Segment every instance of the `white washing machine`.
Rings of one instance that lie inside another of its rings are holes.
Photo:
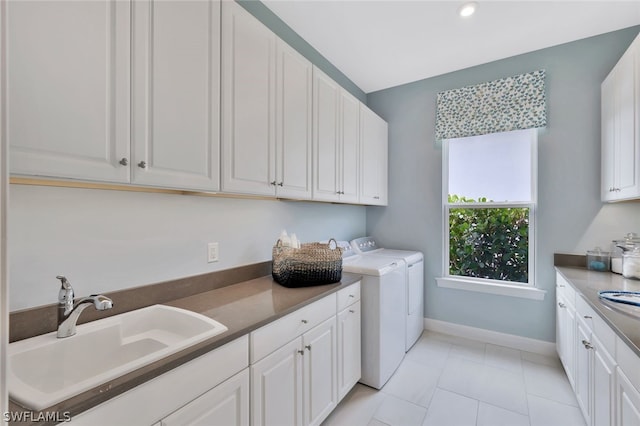
[[[404,301],[401,308],[405,311],[406,318],[405,335],[405,350],[408,351],[416,342],[424,330],[424,258],[422,253],[418,251],[413,251],[389,249],[379,247],[373,237],[362,237],[351,241],[351,246],[357,254],[389,257],[404,260],[406,267],[406,282],[404,290]]]
[[[362,376],[359,382],[380,390],[399,366],[405,354],[404,334],[398,333],[398,329],[403,329],[405,324],[404,314],[396,308],[403,300],[403,291],[405,280],[405,264],[403,260],[395,258],[357,255],[350,247],[347,241],[338,243],[344,250],[342,267],[344,271],[362,275],[361,289],[362,359]]]

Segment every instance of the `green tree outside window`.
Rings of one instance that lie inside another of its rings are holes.
[[[452,206],[449,210],[449,274],[454,275],[524,283],[528,283],[529,245],[529,207],[489,207],[469,208]],[[449,194],[448,203],[460,203],[491,202],[484,198],[476,200]]]

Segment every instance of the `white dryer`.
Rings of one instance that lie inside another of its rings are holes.
[[[352,240],[350,244],[355,252],[362,255],[368,255],[388,257],[404,260],[406,267],[406,282],[404,290],[404,301],[401,308],[405,311],[406,318],[405,335],[405,350],[408,351],[416,342],[424,330],[424,258],[422,253],[418,251],[399,250],[383,248],[379,247],[373,237],[364,237]]]
[[[380,390],[399,366],[405,354],[405,345],[404,334],[398,333],[398,329],[403,329],[405,325],[404,313],[397,309],[398,304],[403,303],[403,291],[405,280],[405,262],[400,259],[378,256],[364,256],[356,254],[349,246],[348,242],[338,243],[344,250],[342,267],[344,271],[362,275],[361,287],[362,337],[362,376],[360,382]]]

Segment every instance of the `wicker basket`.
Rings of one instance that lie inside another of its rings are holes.
[[[342,250],[333,238],[327,243],[303,243],[300,248],[284,247],[279,239],[273,248],[272,275],[274,280],[285,287],[301,287],[333,283],[341,281],[342,267]]]

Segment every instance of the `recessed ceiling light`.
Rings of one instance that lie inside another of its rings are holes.
[[[473,2],[467,2],[462,5],[458,10],[458,14],[462,17],[468,17],[472,15],[473,15],[476,10],[477,6],[477,2],[471,1]]]

